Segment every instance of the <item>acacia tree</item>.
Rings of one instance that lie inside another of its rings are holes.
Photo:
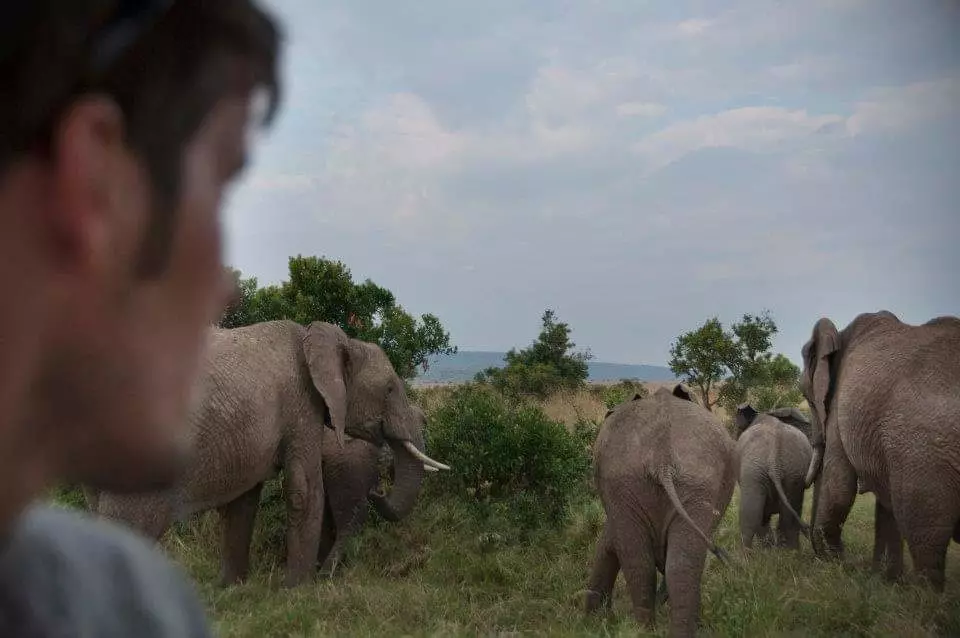
[[[736,347],[730,334],[725,331],[717,316],[709,319],[697,329],[681,334],[670,348],[671,359],[668,365],[674,374],[699,390],[705,407],[711,411],[720,399],[713,396],[712,390],[724,377],[728,370],[728,365],[735,357]]]
[[[778,329],[768,311],[758,315],[744,314],[739,322],[733,323],[729,331],[725,330],[717,317],[710,318],[699,328],[679,336],[670,349],[671,359],[669,365],[673,373],[698,389],[708,410],[712,410],[716,405],[723,405],[729,409],[748,399],[761,411],[787,405],[796,405],[801,400],[798,385],[800,370],[783,354],[771,354],[772,340]],[[719,386],[715,396],[713,391]]]
[[[256,278],[243,279],[239,271],[233,270],[241,288],[239,298],[227,309],[218,325],[225,328],[236,327],[269,320],[288,319],[304,325],[319,320],[339,325],[349,336],[378,344],[383,348],[400,377],[410,379],[416,376],[418,369],[425,368],[430,355],[455,353],[458,349],[450,345],[450,337],[436,316],[426,313],[418,319],[409,314],[397,302],[392,292],[368,279],[359,283],[354,282],[350,271],[343,263],[322,258],[298,256],[289,258],[289,279],[276,286],[258,287]]]

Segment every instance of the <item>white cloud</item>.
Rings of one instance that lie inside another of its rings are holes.
[[[774,150],[794,140],[806,138],[830,125],[843,122],[843,116],[833,114],[811,115],[805,110],[791,110],[779,107],[760,106],[732,109],[713,115],[701,116],[692,120],[679,122],[643,138],[634,146],[634,150],[656,167],[671,163],[691,152],[705,148],[726,147],[755,152],[764,152]]]
[[[876,90],[871,98],[857,103],[854,114],[846,121],[847,131],[852,135],[875,133],[892,133],[901,132],[920,124],[947,118],[955,118],[960,107],[960,77],[955,76],[943,79],[916,83],[901,87],[892,87]]]
[[[617,105],[616,110],[617,114],[622,117],[657,117],[666,113],[667,109],[665,105],[659,103],[649,102],[634,101],[630,102],[624,102]]]
[[[693,37],[703,34],[711,25],[711,21],[702,19],[690,19],[680,22],[677,26],[677,30],[682,36]]]

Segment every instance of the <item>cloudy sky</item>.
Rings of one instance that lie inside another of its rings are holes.
[[[230,263],[267,284],[285,279],[288,256],[300,253],[342,259],[359,279],[368,277],[394,291],[408,311],[436,313],[461,349],[504,350],[535,338],[543,308],[551,307],[574,328],[574,340],[604,361],[664,364],[672,338],[715,314],[725,322],[768,308],[782,329],[775,346],[796,361],[817,317],[829,316],[841,327],[858,313],[887,308],[909,322],[960,312],[960,4],[954,0],[673,1],[669,0],[421,0],[412,4],[379,0],[263,0],[284,23],[288,42],[285,64],[287,92],[280,118],[257,148],[248,178],[231,196],[226,218]]]

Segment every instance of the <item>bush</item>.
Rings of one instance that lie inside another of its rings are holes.
[[[624,402],[631,399],[638,394],[643,398],[649,394],[648,390],[642,382],[636,380],[626,379],[621,379],[618,383],[611,385],[596,385],[591,388],[591,393],[604,403],[607,409],[612,409]]]
[[[543,313],[541,334],[528,348],[518,350],[512,349],[505,354],[505,367],[491,367],[475,375],[475,381],[489,384],[505,395],[515,398],[526,397],[545,398],[559,391],[582,389],[589,375],[588,361],[593,357],[589,352],[572,352],[575,345],[570,339],[571,330],[568,324],[557,321],[553,310],[548,309]]]
[[[515,522],[526,527],[536,527],[546,521],[558,524],[566,517],[571,500],[582,492],[590,463],[588,446],[589,428],[576,428],[571,432],[563,424],[549,419],[539,407],[506,398],[487,386],[468,384],[457,389],[448,400],[433,413],[427,437],[431,456],[443,459],[454,468],[437,482],[440,489],[507,513]]]

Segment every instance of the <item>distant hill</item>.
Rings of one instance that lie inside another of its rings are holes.
[[[454,355],[432,357],[429,362],[429,371],[419,374],[413,384],[453,383],[471,381],[476,373],[490,367],[503,367],[505,352],[461,351]],[[589,361],[589,380],[599,382],[623,379],[636,379],[642,381],[671,381],[676,378],[666,366],[621,364]]]

